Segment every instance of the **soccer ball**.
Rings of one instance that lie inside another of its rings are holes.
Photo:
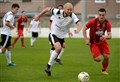
[[[88,73],[86,72],[80,72],[78,75],[78,81],[81,82],[88,82],[90,77]]]

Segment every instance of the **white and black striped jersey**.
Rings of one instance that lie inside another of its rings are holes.
[[[11,28],[5,25],[7,24],[4,23],[9,22],[10,22],[11,25],[15,24],[14,23],[14,14],[10,11],[6,13],[3,18],[3,27],[1,31],[1,34],[5,34],[6,35],[11,36]]]
[[[55,8],[51,8],[51,10],[50,10],[53,15],[54,15],[52,19],[54,20],[52,20],[51,29],[51,34],[53,34],[57,36],[59,38],[64,38],[68,32],[69,29],[71,24],[73,23],[71,22],[77,23],[79,20],[75,14],[73,12],[70,16],[66,16],[65,18],[64,13],[64,12],[65,11],[61,10]]]

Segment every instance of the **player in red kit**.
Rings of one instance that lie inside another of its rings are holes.
[[[108,44],[106,40],[109,39],[111,39],[112,36],[111,31],[111,25],[109,21],[105,18],[106,12],[107,11],[103,8],[100,8],[98,11],[98,18],[93,19],[91,20],[87,23],[85,28],[83,28],[83,34],[85,41],[87,45],[90,45],[90,49],[93,57],[95,61],[100,62],[101,60],[101,54],[104,58],[102,62],[102,74],[108,75],[108,73],[106,71],[107,68],[109,63],[109,56],[110,52]],[[86,32],[87,29],[90,29],[89,35],[90,39],[87,37]],[[107,33],[105,36],[105,31],[107,31]]]
[[[26,15],[26,12],[24,11],[20,12],[22,13],[22,16],[18,17],[17,22],[17,30],[18,34],[16,38],[15,38],[13,43],[12,46],[14,47],[15,44],[20,37],[21,37],[21,43],[23,48],[25,48],[24,41],[23,28],[24,30],[25,23],[27,23],[28,19]]]

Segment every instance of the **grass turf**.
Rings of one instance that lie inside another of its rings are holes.
[[[39,38],[37,42],[35,43],[34,47],[30,47],[30,39],[26,38],[25,39],[25,43],[27,47],[28,48],[22,48],[21,45],[20,40],[18,41],[12,51],[12,60],[18,65],[14,67],[8,67],[6,64],[6,58],[5,54],[0,55],[0,82],[78,82],[77,77],[77,76],[81,71],[85,71],[89,73],[90,77],[90,78],[89,82],[119,82],[120,80],[120,66],[119,68],[120,62],[119,60],[120,56],[120,39],[112,39],[109,41],[108,41],[110,46],[111,52],[110,59],[110,63],[107,71],[109,72],[109,75],[102,75],[101,72],[101,61],[100,63],[94,62],[90,53],[89,47],[85,45],[84,41],[85,40],[76,38],[77,39],[65,39],[66,43],[66,46],[65,51],[61,59],[63,61],[63,65],[55,64],[52,69],[52,75],[53,76],[49,77],[45,74],[44,69],[49,59],[49,52],[50,46],[47,38]]]

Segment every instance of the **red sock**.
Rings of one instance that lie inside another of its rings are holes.
[[[13,44],[12,43],[13,47],[19,38],[18,36],[16,39],[15,37]]]
[[[102,64],[102,71],[106,71],[107,67],[108,67],[109,61],[103,61]]]
[[[23,47],[24,45],[24,38],[21,38],[21,41]]]

